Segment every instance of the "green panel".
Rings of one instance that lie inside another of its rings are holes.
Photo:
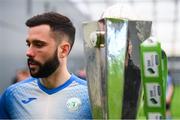
[[[165,86],[167,77],[167,58],[165,54],[163,53],[162,55],[162,50],[159,42],[155,42],[150,38],[146,40],[146,41],[142,43],[140,48],[141,54],[141,70],[142,68],[141,74],[143,82],[144,92],[145,97],[144,102],[144,108],[145,114],[147,119],[160,119],[165,118],[165,94],[166,90]]]

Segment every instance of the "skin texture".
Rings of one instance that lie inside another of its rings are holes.
[[[49,25],[44,24],[36,26],[32,27],[31,26],[28,30],[27,40],[26,40],[28,48],[26,54],[29,60],[30,58],[31,60],[28,64],[30,71],[30,72],[32,76],[36,74],[40,71],[40,65],[42,65],[43,66],[47,61],[52,60],[57,58],[58,64],[55,69],[50,75],[43,77],[42,76],[41,82],[44,86],[50,89],[53,88],[55,88],[67,81],[70,77],[70,74],[67,69],[67,57],[70,50],[70,44],[67,42],[68,38],[64,33],[62,40],[60,41],[62,42],[57,42],[53,34],[54,34],[51,30]]]

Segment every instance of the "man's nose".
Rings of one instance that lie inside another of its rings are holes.
[[[35,56],[35,52],[32,47],[29,47],[26,52],[26,56],[29,57],[34,57]]]

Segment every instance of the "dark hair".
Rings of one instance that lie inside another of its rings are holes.
[[[45,24],[49,25],[51,29],[55,34],[56,38],[59,39],[58,37],[60,37],[62,33],[66,34],[69,38],[68,42],[70,43],[72,49],[73,43],[74,45],[75,33],[75,28],[72,23],[70,19],[67,17],[55,12],[48,12],[34,16],[31,18],[27,20],[25,24],[29,27],[32,27],[40,25]]]

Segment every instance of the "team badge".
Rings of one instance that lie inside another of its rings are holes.
[[[79,109],[81,105],[82,104],[80,99],[76,97],[68,99],[66,104],[68,109],[70,110],[68,111],[75,111]]]

